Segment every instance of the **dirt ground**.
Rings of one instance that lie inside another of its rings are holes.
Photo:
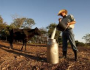
[[[59,63],[54,65],[47,62],[47,47],[39,46],[32,46],[34,45],[30,46],[28,44],[26,52],[24,49],[21,51],[20,52],[21,46],[22,45],[16,44],[12,44],[14,45],[14,49],[10,49],[9,43],[4,42],[0,41],[0,70],[90,70],[90,48],[80,47],[78,47],[78,60],[76,61],[74,61],[74,54],[71,48],[68,48],[67,58],[65,59],[60,57],[62,57],[62,49],[60,46],[59,51]]]

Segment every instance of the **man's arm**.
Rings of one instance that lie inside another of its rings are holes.
[[[74,21],[67,23],[67,26],[71,25],[76,23],[76,21]]]

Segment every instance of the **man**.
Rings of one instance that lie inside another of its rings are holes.
[[[58,16],[61,16],[62,18],[63,19],[58,18],[61,19],[58,21],[67,25],[67,29],[64,31],[62,31],[62,35],[63,49],[63,57],[66,58],[67,52],[67,43],[68,39],[74,52],[75,58],[75,62],[77,59],[77,48],[75,42],[74,35],[72,30],[74,27],[74,25],[76,22],[73,16],[74,15],[67,15],[67,10],[63,9],[59,11]]]

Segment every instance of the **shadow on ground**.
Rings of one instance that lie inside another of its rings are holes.
[[[20,55],[27,57],[28,57],[34,60],[43,62],[47,62],[47,59],[43,57],[38,56],[40,55],[36,56],[28,54],[30,53],[29,51],[29,53],[25,51],[24,52],[20,50],[16,49],[12,48],[14,49],[10,49],[10,47],[9,46],[5,46],[0,44],[0,48],[3,50],[7,51],[7,52],[15,54]]]

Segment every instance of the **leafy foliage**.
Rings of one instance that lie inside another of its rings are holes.
[[[6,40],[7,32],[7,28],[6,30],[7,25],[6,22],[3,22],[3,19],[0,15],[0,39],[2,39]]]
[[[76,46],[85,46],[85,43],[81,42],[80,43],[77,39],[76,42],[75,40]]]
[[[0,24],[4,23],[3,22],[3,19],[0,15]]]
[[[0,15],[0,31],[6,28],[7,25],[6,22],[3,22],[3,19]]]
[[[34,25],[35,24],[34,20],[30,18],[15,18],[12,24],[11,25],[12,27],[17,28],[21,28],[26,29],[27,28],[31,28],[33,24]]]
[[[83,39],[87,42],[85,43],[90,43],[90,34],[87,34],[81,38]]]

